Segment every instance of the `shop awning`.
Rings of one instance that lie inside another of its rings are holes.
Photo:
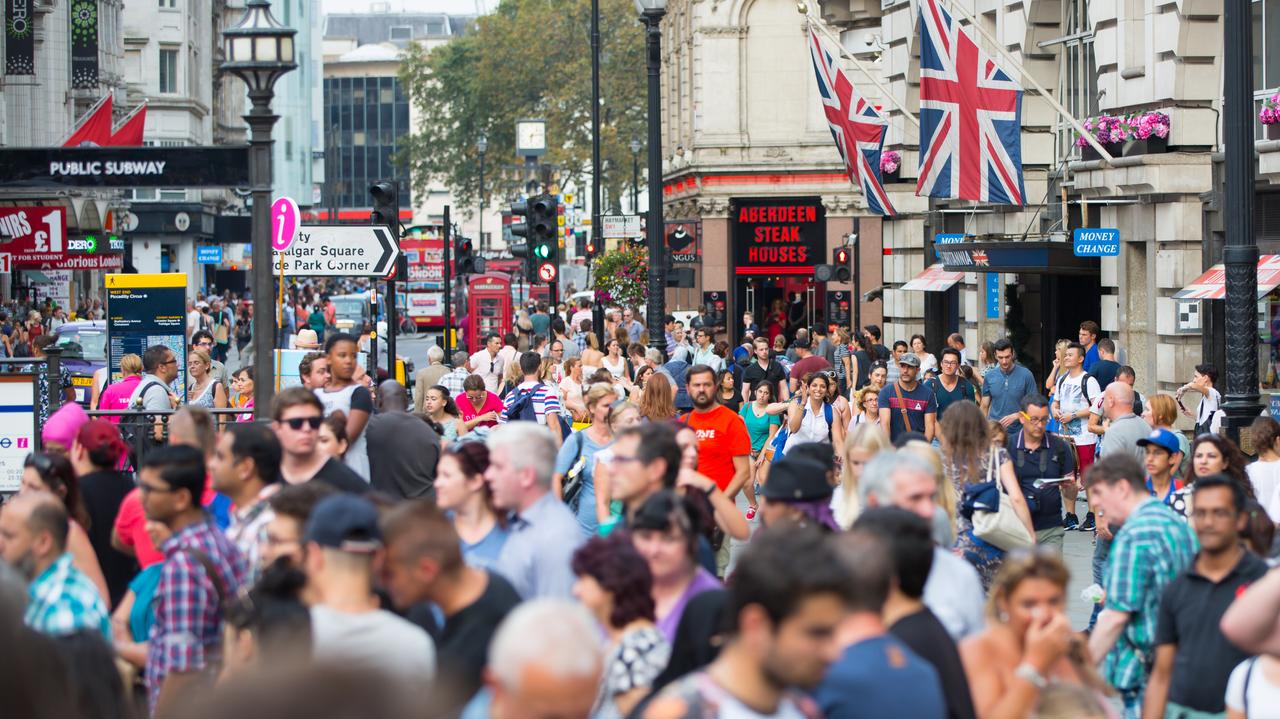
[[[1225,299],[1225,265],[1220,263],[1213,266],[1190,284],[1173,296],[1179,299]],[[1259,260],[1257,268],[1257,298],[1262,298],[1280,285],[1280,255],[1262,255]]]
[[[983,240],[937,245],[935,249],[946,270],[950,272],[985,272],[1096,276],[1100,271],[1100,260],[1096,257],[1079,257],[1074,255],[1072,242],[1036,241]]]
[[[947,271],[942,263],[938,263],[931,266],[910,281],[904,284],[900,289],[905,290],[936,292],[946,291],[964,278],[964,273]]]

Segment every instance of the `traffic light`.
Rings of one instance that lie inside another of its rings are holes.
[[[512,239],[508,247],[514,258],[524,259],[524,276],[531,281],[535,274],[535,268],[531,251],[532,241],[529,230],[529,202],[525,200],[516,200],[510,205],[509,213],[511,220],[507,227]],[[524,240],[516,243],[515,238],[522,238]],[[522,217],[524,221],[516,221]]]
[[[850,262],[851,258],[850,250],[846,247],[838,247],[833,250],[833,264],[835,267],[835,281],[840,282],[849,282],[852,277],[851,266]]]
[[[586,231],[583,231],[578,234],[582,239],[584,246],[585,252],[584,254],[587,259],[594,259],[599,253],[600,248],[596,243],[595,239],[590,236]]]
[[[471,274],[484,274],[486,267],[486,263],[484,258],[475,254],[472,239],[465,237],[460,237],[455,239],[454,252],[454,264],[456,275],[461,276]]]
[[[384,180],[371,184],[369,192],[373,201],[373,210],[370,216],[371,223],[391,227],[397,239],[399,235],[398,229],[399,207],[399,189],[398,182]]]
[[[559,264],[558,208],[555,198],[546,193],[529,199],[527,216],[528,222],[528,234],[534,271],[531,277],[537,281],[548,284],[557,280]]]

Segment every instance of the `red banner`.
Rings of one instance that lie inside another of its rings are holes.
[[[0,207],[0,251],[12,254],[12,264],[17,267],[38,267],[50,263],[59,263],[67,259],[66,210],[61,207]]]

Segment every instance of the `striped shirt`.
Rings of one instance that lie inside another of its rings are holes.
[[[550,385],[534,381],[526,380],[515,387],[503,398],[504,412],[499,414],[499,424],[507,422],[506,410],[510,409],[522,395],[532,392],[532,402],[537,423],[547,425],[547,414],[558,414],[562,411],[558,395]]]
[[[100,631],[109,642],[111,633],[109,613],[97,588],[82,572],[73,565],[71,555],[65,552],[32,582],[28,589],[28,604],[23,621],[32,629],[47,635],[66,635],[83,629]]]
[[[1115,536],[1107,562],[1104,585],[1106,591],[1105,608],[1128,613],[1130,617],[1103,665],[1103,675],[1116,689],[1133,691],[1144,687],[1153,662],[1159,604],[1166,586],[1192,563],[1198,547],[1197,539],[1185,521],[1161,501],[1150,497],[1134,509]]]

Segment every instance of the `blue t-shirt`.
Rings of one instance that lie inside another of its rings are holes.
[[[897,639],[887,634],[858,642],[846,648],[829,670],[813,694],[826,719],[880,719],[887,716],[896,719],[946,719],[947,711],[940,680],[934,668]]]
[[[933,390],[923,382],[917,383],[915,389],[909,391],[894,382],[882,389],[879,396],[879,408],[890,410],[890,439],[894,438],[907,431],[925,433],[925,414],[937,414],[938,408],[937,399]],[[908,428],[904,422],[903,409],[906,413],[906,419],[911,423]]]
[[[1021,411],[1021,402],[1024,397],[1039,394],[1040,390],[1030,370],[1016,363],[1007,375],[997,366],[991,368],[985,373],[980,396],[992,398],[988,412],[988,419],[998,420],[1008,415]],[[1007,429],[1010,436],[1021,429],[1021,422],[1015,421]]]
[[[484,538],[473,544],[469,544],[463,540],[460,540],[460,546],[465,562],[470,566],[481,569],[492,570],[495,566],[500,553],[509,535],[509,531],[504,527],[496,525]]]
[[[128,585],[128,589],[134,593],[135,599],[129,617],[130,633],[134,642],[147,642],[155,619],[155,610],[154,603],[156,590],[164,564],[163,562],[156,562],[140,572]]]
[[[1092,373],[1092,368],[1100,359],[1098,352],[1098,346],[1096,341],[1086,352],[1083,362],[1083,368],[1085,372]]]
[[[570,434],[563,443],[557,455],[554,472],[565,476],[580,459],[585,463],[582,472],[582,489],[577,499],[576,516],[585,536],[589,538],[595,535],[598,523],[593,476],[596,454],[611,444],[611,442],[601,445],[593,441],[585,429]]]

